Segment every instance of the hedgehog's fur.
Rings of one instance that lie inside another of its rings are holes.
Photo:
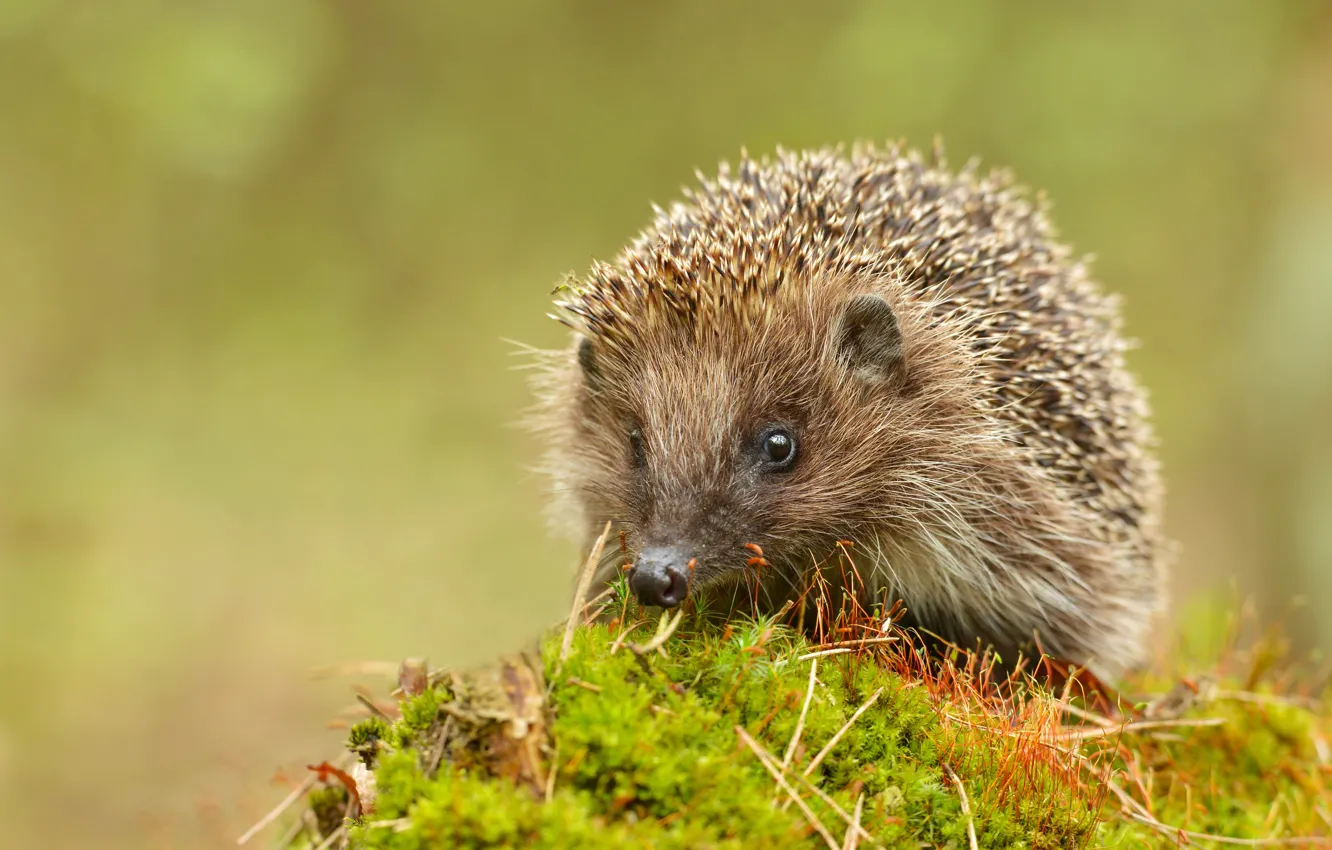
[[[1143,394],[1125,368],[1117,308],[1054,237],[1041,202],[1031,203],[1006,173],[948,172],[937,150],[931,162],[899,148],[857,147],[849,156],[833,150],[740,161],[664,212],[614,260],[561,287],[558,317],[576,331],[572,347],[548,356],[537,382],[558,526],[587,542],[610,519],[634,547],[647,536],[677,535],[700,547],[694,586],[717,586],[744,574],[748,542],[760,545],[772,567],[763,583],[770,605],[778,605],[797,575],[850,538],[858,570],[879,594],[903,598],[919,623],[960,644],[986,641],[1005,652],[1036,635],[1045,651],[1111,675],[1140,659],[1149,622],[1162,605],[1161,493]],[[866,385],[839,360],[833,328],[848,297],[876,292],[889,302],[901,330],[906,365],[898,380]],[[794,471],[761,480],[737,465],[735,446],[764,423],[783,418],[799,422],[801,455]],[[636,467],[628,435],[640,431],[646,462]]]

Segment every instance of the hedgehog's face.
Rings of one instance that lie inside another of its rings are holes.
[[[872,435],[847,424],[888,416],[864,408],[893,404],[906,373],[903,337],[891,306],[878,294],[850,294],[820,310],[804,300],[777,307],[757,327],[709,335],[667,325],[630,342],[581,338],[576,349],[581,382],[574,448],[581,475],[576,485],[590,519],[598,524],[613,518],[629,532],[636,554],[629,581],[644,604],[674,607],[691,593],[742,586],[747,578],[767,597],[793,588],[803,568],[826,554],[873,510],[873,494],[857,490],[869,467],[881,462]]]

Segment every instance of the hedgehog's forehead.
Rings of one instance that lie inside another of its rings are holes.
[[[592,340],[595,360],[624,395],[622,406],[677,415],[682,410],[696,411],[715,424],[747,419],[757,408],[808,395],[819,370],[830,321],[821,315],[826,299],[813,298],[809,281],[797,279],[745,283],[732,279],[703,281],[697,300],[663,294],[663,290],[651,285],[633,291],[634,298],[625,298],[623,289],[615,305],[626,310],[600,322],[594,312],[580,330]]]
[[[685,340],[662,337],[650,342],[645,340],[612,356],[619,364],[610,366],[610,376],[617,384],[615,406],[629,414],[643,429],[650,442],[667,446],[694,445],[710,449],[700,455],[706,467],[722,455],[738,434],[751,430],[773,418],[774,401],[798,397],[782,371],[743,352],[710,347],[696,348]],[[686,456],[670,461],[684,477],[692,461]]]
[[[864,280],[884,274],[881,261],[858,254],[842,254],[833,262],[812,262],[778,254],[757,253],[747,262],[729,270],[713,264],[658,263],[649,268],[596,265],[589,277],[570,286],[558,304],[563,322],[608,347],[618,347],[646,337],[685,335],[700,343],[714,336],[730,347],[775,325],[785,324],[795,314],[810,314],[835,301],[841,292]]]
[[[794,284],[775,266],[752,274],[731,274],[717,269],[668,267],[632,273],[603,269],[579,286],[563,306],[583,332],[613,345],[621,340],[653,333],[698,332],[730,332],[759,324],[792,295]]]

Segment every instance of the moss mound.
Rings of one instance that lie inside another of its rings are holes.
[[[862,630],[840,644],[813,645],[794,630],[766,620],[714,625],[697,616],[659,624],[657,638],[638,646],[656,621],[638,620],[624,600],[621,618],[573,628],[567,650],[554,634],[538,650],[476,674],[409,675],[397,707],[353,726],[343,770],[325,764],[329,787],[308,796],[313,813],[288,838],[311,846],[407,849],[521,847],[537,848],[942,847],[1029,848],[1177,846],[1221,836],[1331,846],[1327,699],[1278,696],[1251,668],[1247,680],[1213,676],[1181,681],[1152,702],[1132,706],[1103,692],[1084,699],[1076,676],[1055,691],[1019,676],[1000,689],[988,682],[993,669],[972,655],[933,660],[905,634]]]

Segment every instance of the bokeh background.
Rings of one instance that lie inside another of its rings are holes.
[[[350,696],[345,682],[310,682],[305,671],[319,663],[427,654],[435,664],[466,664],[517,645],[562,615],[576,552],[545,537],[540,482],[524,470],[540,448],[513,425],[528,399],[509,339],[552,348],[564,335],[545,315],[549,290],[562,274],[614,253],[692,174],[738,154],[867,138],[927,145],[940,132],[956,165],[975,154],[1051,194],[1063,236],[1095,260],[1106,287],[1124,293],[1129,331],[1144,343],[1132,358],[1152,390],[1170,486],[1170,529],[1183,545],[1174,583],[1181,610],[1216,594],[1249,597],[1307,651],[1332,644],[1325,608],[1332,584],[1332,7],[1312,0],[1138,0],[1093,4],[1042,2],[420,2],[416,0],[4,0],[0,5],[0,808],[6,846],[222,847],[281,795],[272,773],[331,753],[339,736],[322,725]]]

